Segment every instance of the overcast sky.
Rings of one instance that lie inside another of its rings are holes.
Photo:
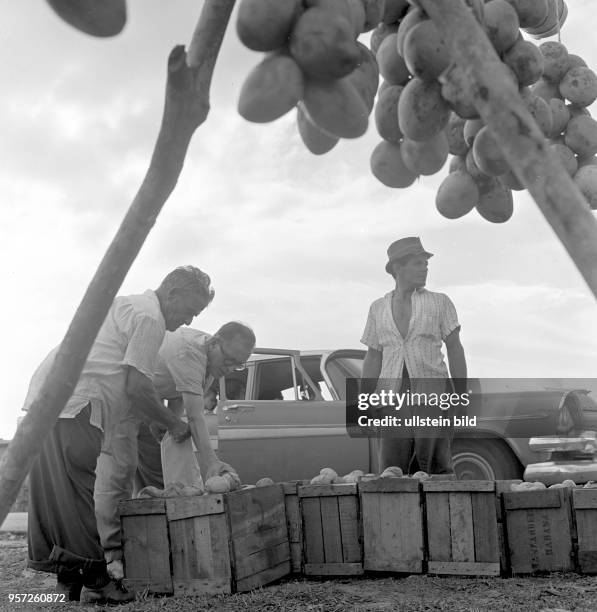
[[[434,257],[430,262],[429,289],[448,293],[457,307],[470,374],[481,377],[596,377],[597,364],[597,303],[530,196],[515,192],[515,214],[507,224],[492,225],[473,212],[462,220],[446,221],[434,208],[435,191],[448,169],[405,190],[392,190],[380,184],[369,171],[369,156],[378,139],[373,124],[363,138],[342,143],[322,158],[309,154],[298,137],[293,113],[266,125],[248,124],[235,110],[242,80],[261,57],[239,44],[232,18],[216,68],[208,120],[194,135],[181,178],[120,290],[121,295],[156,287],[170,268],[194,263],[212,276],[217,298],[192,326],[212,332],[231,318],[252,324],[260,346],[290,348],[357,348],[370,302],[392,289],[392,279],[384,271],[387,244],[398,238],[417,234]],[[114,39],[93,39],[64,24],[43,2],[0,0],[3,93],[0,99],[0,241],[3,290],[0,312],[4,327],[1,360],[3,399],[0,405],[0,437],[12,437],[31,374],[49,350],[60,341],[88,283],[139,186],[149,162],[162,111],[167,54],[175,44],[188,43],[202,3],[192,0],[130,0],[127,27]],[[597,70],[597,17],[592,0],[573,0],[561,41]]]

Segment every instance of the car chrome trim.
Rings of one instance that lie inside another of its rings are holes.
[[[326,426],[322,427],[306,427],[298,425],[295,427],[286,427],[282,429],[277,427],[250,428],[228,427],[223,427],[219,429],[218,434],[219,442],[226,440],[268,439],[295,437],[314,437],[347,436],[347,431],[345,426],[341,427]]]

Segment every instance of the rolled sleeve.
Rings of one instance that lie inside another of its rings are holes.
[[[160,323],[151,317],[143,315],[135,317],[134,329],[127,347],[122,363],[135,368],[151,380],[155,370],[156,358],[164,336],[164,328]]]
[[[363,334],[360,341],[363,344],[374,350],[381,351],[382,349],[377,329],[376,317],[374,309],[374,305],[371,305]]]
[[[181,393],[189,393],[197,395],[203,395],[203,389],[207,364],[207,358],[204,351],[190,343],[178,348],[174,355],[168,360],[167,365],[169,371],[174,381],[177,391]]]

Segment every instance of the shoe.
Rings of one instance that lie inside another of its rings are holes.
[[[113,560],[106,565],[107,572],[110,578],[116,581],[121,581],[124,577],[124,571],[123,564],[121,560]]]
[[[81,591],[80,598],[80,603],[90,603],[102,605],[108,604],[110,605],[127,604],[135,599],[134,593],[126,590],[122,583],[111,580],[104,587],[95,589],[84,586]]]
[[[83,586],[81,582],[68,582],[57,580],[56,587],[56,592],[62,595],[63,593],[68,601],[80,601],[80,594]]]

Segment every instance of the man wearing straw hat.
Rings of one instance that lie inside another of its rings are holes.
[[[452,387],[441,346],[445,344],[454,390],[459,394],[466,390],[466,359],[459,335],[460,327],[454,305],[446,294],[431,292],[425,288],[428,270],[428,260],[433,255],[424,249],[418,237],[407,237],[394,241],[387,250],[388,260],[385,268],[395,281],[395,289],[372,303],[361,342],[368,347],[363,368],[363,378],[378,379],[378,388],[390,388],[394,391],[405,394],[410,391],[440,394]],[[429,473],[452,473],[451,445],[452,427],[418,427],[410,426],[382,432],[379,445],[379,471],[391,466],[399,466],[406,474],[412,470],[416,460],[419,469]],[[419,414],[430,415],[430,407],[411,406],[410,410],[402,407],[399,415],[405,424],[408,416]],[[382,409],[382,414],[398,416],[394,406]],[[439,416],[440,412],[438,408],[433,416]]]

